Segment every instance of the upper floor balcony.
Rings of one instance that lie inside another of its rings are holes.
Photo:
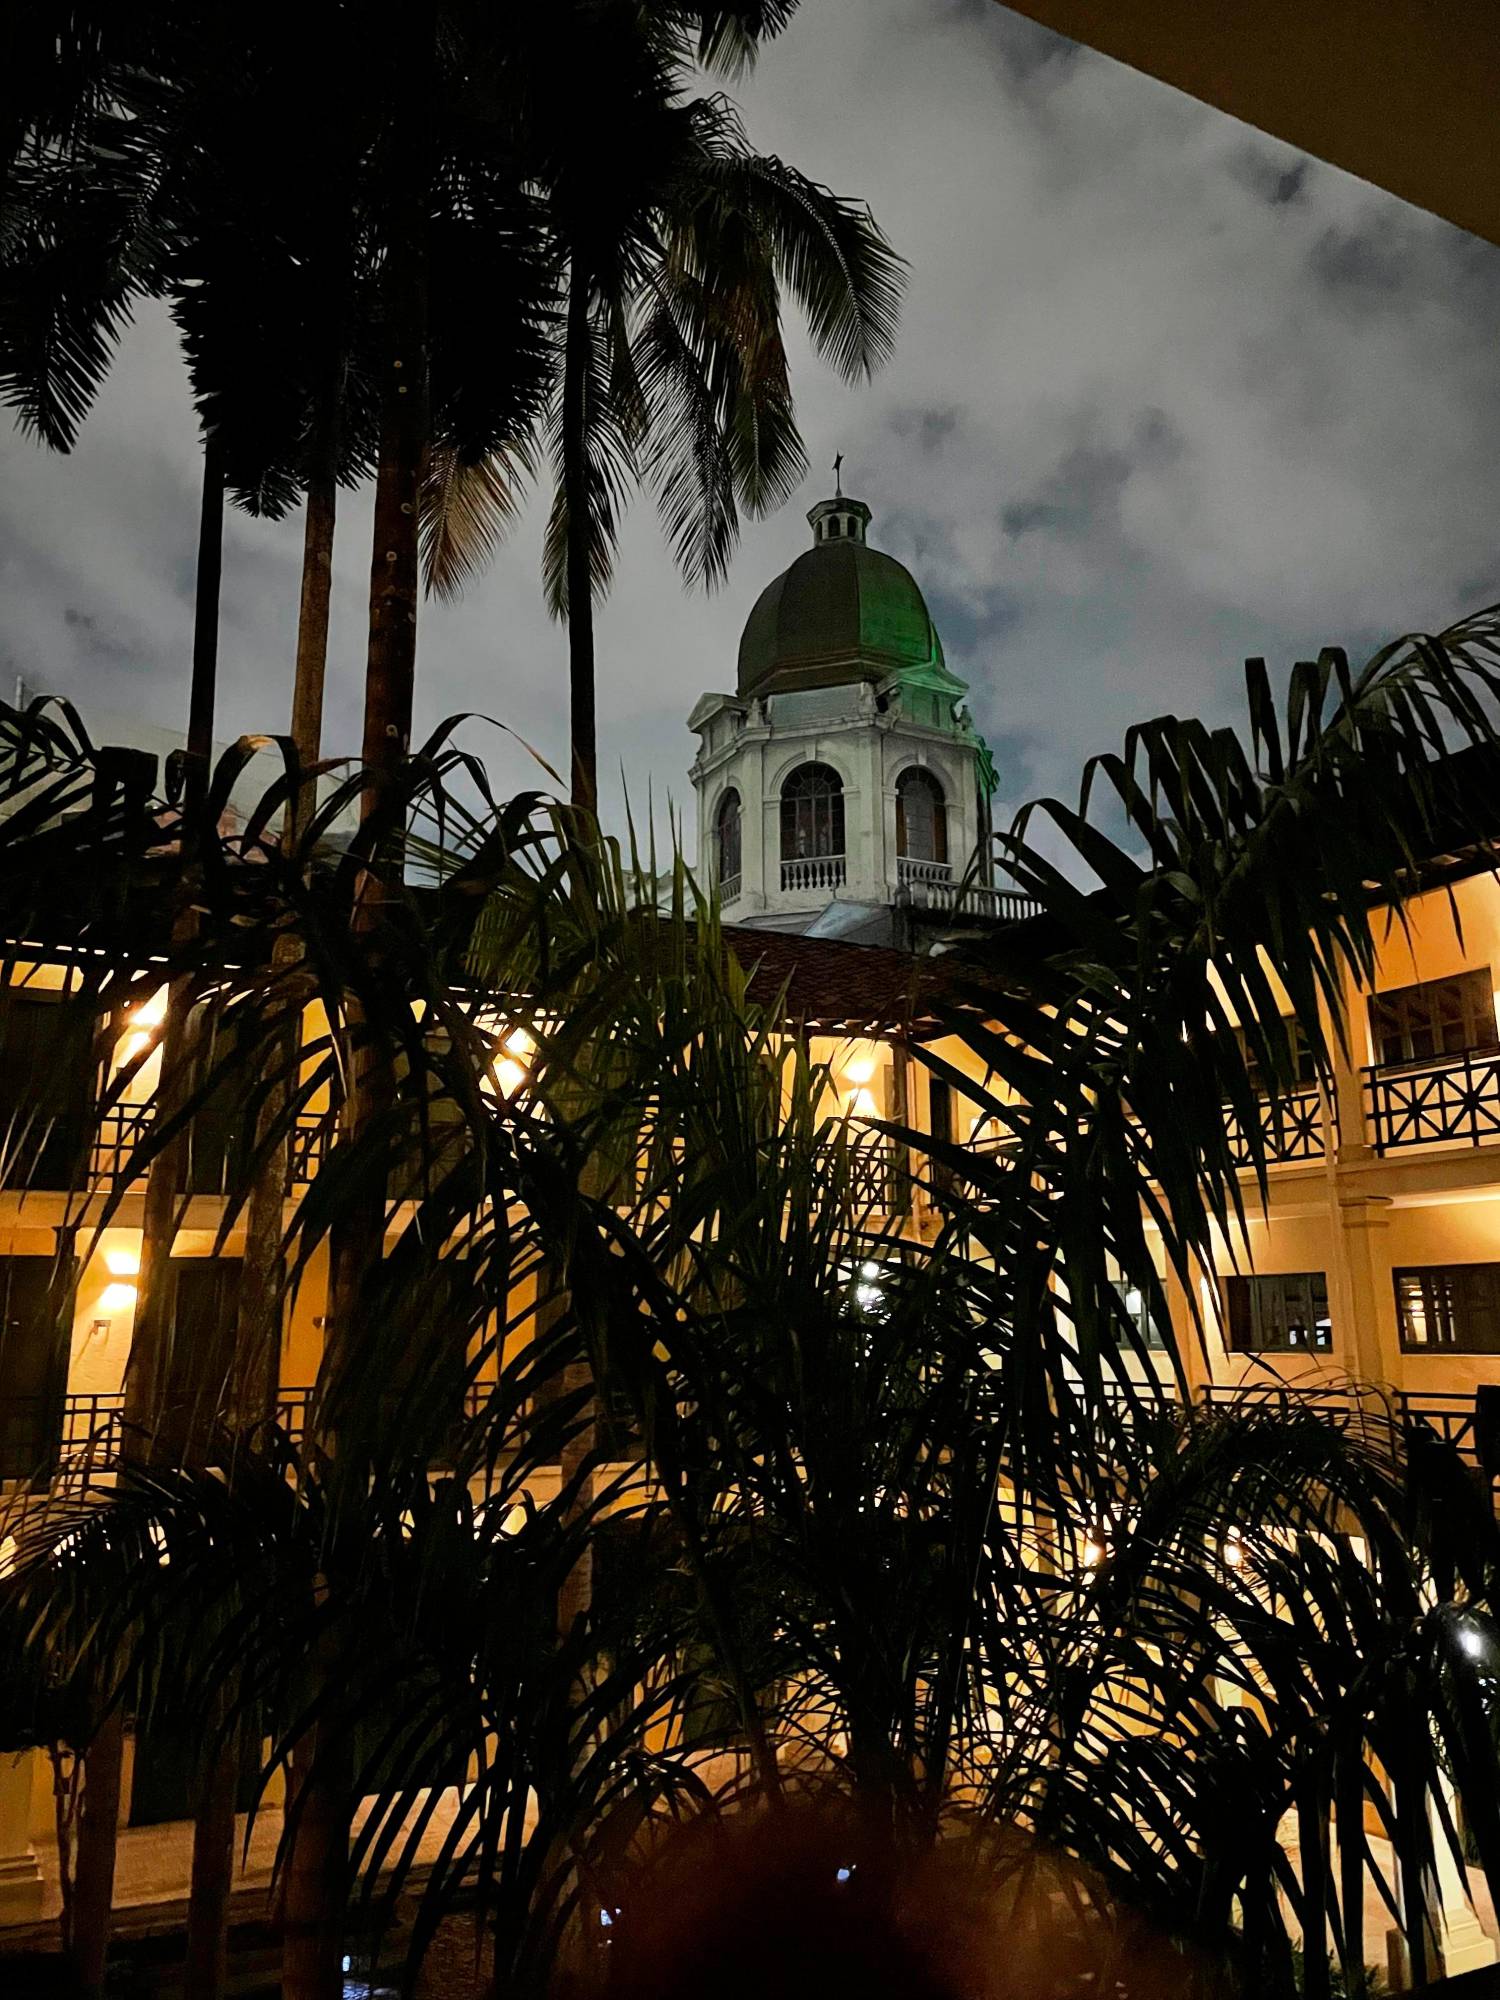
[[[958,914],[982,916],[1009,922],[1020,922],[1035,914],[1038,905],[1018,891],[1000,889],[954,869],[950,862],[901,856],[897,861],[898,887],[904,898],[916,907]]]
[[[842,853],[827,853],[782,860],[780,866],[780,883],[783,893],[831,894],[845,886],[847,879],[847,856]]]
[[[1381,1155],[1407,1148],[1457,1144],[1475,1147],[1500,1141],[1500,1047],[1487,1050],[1469,1050],[1401,1063],[1370,1065],[1363,1073],[1365,1105],[1370,1144]]]
[[[1249,1168],[1258,1152],[1271,1165],[1304,1164],[1323,1159],[1327,1153],[1332,1112],[1317,1084],[1308,1084],[1283,1094],[1258,1096],[1254,1103],[1255,1126],[1253,1132],[1233,1106],[1224,1107],[1230,1151],[1236,1167]]]
[[[1497,1029],[1494,973],[1486,966],[1376,992],[1368,1001],[1371,1064],[1363,1072],[1363,1093],[1369,1141],[1379,1155],[1414,1147],[1482,1145],[1500,1138],[1500,1033]]]
[[[1430,1433],[1452,1448],[1475,1473],[1493,1480],[1500,1471],[1500,1438],[1484,1420],[1475,1394],[1261,1384],[1234,1386],[1213,1383],[1197,1392],[1202,1405],[1216,1409],[1279,1407],[1291,1415],[1313,1416],[1337,1428],[1394,1426],[1410,1435]],[[0,1482],[64,1483],[77,1476],[112,1470],[120,1461],[124,1439],[124,1393],[72,1393],[55,1397],[5,1395],[0,1388]],[[1116,1414],[1134,1415],[1163,1403],[1170,1409],[1182,1408],[1175,1384],[1165,1380],[1154,1383],[1105,1383],[1104,1398]],[[606,1449],[623,1460],[640,1456],[641,1443],[629,1406],[617,1396],[606,1396],[602,1417]],[[273,1418],[294,1446],[303,1441],[315,1392],[310,1385],[283,1385],[276,1393]],[[491,1391],[480,1381],[468,1385],[454,1398],[455,1433],[483,1417]]]
[[[88,1145],[87,1184],[90,1189],[144,1185],[146,1174],[135,1172],[135,1162],[152,1126],[156,1108],[149,1102],[118,1102],[102,1107],[94,1119]],[[221,1197],[244,1180],[252,1135],[238,1120],[227,1123],[210,1117],[195,1123],[189,1138],[185,1191],[194,1196]],[[286,1177],[286,1193],[309,1186],[333,1142],[336,1115],[327,1110],[297,1112],[291,1134]]]

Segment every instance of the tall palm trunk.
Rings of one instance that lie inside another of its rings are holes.
[[[230,1385],[229,1428],[237,1435],[274,1415],[278,1388],[283,1306],[283,1206],[291,1151],[284,1136],[262,1158],[248,1199],[245,1254],[242,1263],[234,1378]],[[233,1730],[219,1748],[208,1771],[195,1819],[184,1982],[185,2000],[222,2000],[227,1978],[227,1937],[234,1862],[235,1806],[242,1738]],[[332,473],[324,470],[308,482],[299,622],[290,734],[302,767],[312,766],[320,756],[337,492]],[[298,1013],[278,996],[277,1009],[291,1019],[272,1026],[265,1100],[260,1115],[261,1136],[282,1132],[289,1098],[288,1069],[296,1060]],[[310,789],[299,786],[288,801],[283,839],[287,851],[294,851],[315,803]],[[287,975],[301,953],[295,931],[280,934],[273,949],[273,970]]]
[[[590,369],[589,284],[576,255],[571,266],[567,308],[562,399],[563,485],[567,519],[567,577],[570,686],[571,798],[583,814],[596,815],[598,802],[594,635],[590,551],[590,515],[587,469],[587,403]],[[582,1519],[593,1507],[593,1476],[589,1468],[597,1443],[597,1409],[589,1363],[580,1360],[564,1369],[561,1388],[565,1398],[587,1393],[577,1421],[564,1443],[559,1470],[564,1490],[574,1491],[569,1514]],[[592,1554],[585,1545],[559,1590],[557,1617],[559,1635],[565,1638],[590,1607],[592,1596]]]
[[[571,755],[571,794],[574,804],[592,813],[597,811],[597,751],[594,632],[590,554],[591,521],[587,468],[587,404],[590,370],[589,283],[576,257],[572,265],[567,306],[562,403],[563,487],[567,518],[567,574]]]
[[[419,588],[418,524],[422,474],[428,444],[427,343],[427,289],[418,218],[412,215],[401,239],[392,248],[387,280],[390,343],[383,392],[374,517],[363,751],[365,766],[380,774],[393,770],[409,749],[412,720]]]
[[[428,301],[421,214],[414,200],[393,243],[386,272],[387,349],[374,513],[363,760],[378,782],[365,796],[366,815],[383,803],[380,782],[396,774],[409,749],[413,709],[419,582],[418,520],[422,477],[429,438],[427,348]],[[320,1724],[300,1747],[294,1771],[296,1821],[282,1904],[284,2000],[340,2000],[342,1939],[348,1890],[348,1849],[354,1804],[348,1748]],[[358,1309],[368,1275],[383,1252],[384,1202],[361,1203],[360,1212],[340,1218],[330,1241],[329,1340],[323,1378],[337,1382],[358,1347]],[[351,1017],[346,1124],[355,1137],[369,1125],[394,1086],[389,1064],[361,1040],[361,1023]],[[334,1465],[330,1512],[338,1515],[340,1487],[359,1505],[359,1476],[340,1466],[340,1439],[326,1433],[320,1441]],[[373,876],[364,883],[352,919],[357,928],[372,928],[378,920]],[[322,1680],[337,1683],[344,1675],[338,1640],[330,1637],[316,1665]]]
[[[174,928],[179,943],[190,939],[195,922],[190,884],[197,814],[201,811],[212,750],[222,558],[224,478],[221,450],[212,436],[205,440],[183,808],[182,893]],[[150,1169],[144,1206],[138,1309],[126,1371],[124,1412],[126,1452],[138,1451],[155,1418],[166,1383],[167,1335],[171,1323],[170,1258],[181,1188],[186,1178],[187,1146],[179,1139],[156,1156]],[[101,1729],[86,1755],[75,1890],[74,1968],[81,1993],[91,1997],[103,1991],[110,1939],[124,1737],[123,1717],[116,1714]],[[170,995],[163,1033],[156,1115],[166,1118],[185,1098],[188,992],[179,983]]]
[[[231,1414],[234,1429],[250,1426],[274,1415],[278,1387],[282,1312],[282,1237],[290,1150],[284,1136],[263,1159],[248,1201]],[[336,485],[331,473],[320,472],[308,485],[298,636],[290,731],[300,764],[309,768],[320,758],[336,512]],[[260,1122],[263,1135],[283,1131],[297,1051],[289,1038],[296,1028],[295,1009],[278,993],[277,1014],[292,1013],[287,1032],[270,1034],[269,1073]],[[303,785],[287,801],[283,847],[294,853],[315,805],[311,786]],[[294,929],[280,934],[273,949],[272,970],[285,976],[300,957],[300,942]]]

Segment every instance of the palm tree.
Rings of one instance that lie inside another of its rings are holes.
[[[791,9],[600,6],[589,1],[519,18],[514,60],[528,81],[522,125],[523,173],[536,192],[556,296],[548,365],[551,391],[545,443],[557,476],[544,550],[544,580],[551,611],[569,627],[572,800],[592,812],[598,802],[593,602],[610,584],[620,515],[630,487],[642,478],[655,489],[664,526],[685,578],[711,588],[725,576],[742,508],[761,514],[784,502],[806,472],[782,336],[782,290],[804,310],[817,350],[851,380],[869,375],[889,354],[901,291],[901,265],[863,208],[835,196],[777,160],[751,154],[734,110],[721,98],[686,98],[683,87],[691,56],[734,67],[789,16]],[[430,540],[427,585],[450,592],[486,555],[514,516],[514,481],[503,477],[491,495],[474,485],[462,538]]]
[[[1086,893],[1018,829],[1005,852],[1045,915],[933,970],[912,1016],[960,1034],[994,1076],[982,1106],[1013,1135],[1013,1152],[949,1158],[917,1132],[888,1134],[958,1175],[949,1228],[925,1248],[899,1233],[860,1192],[859,1134],[829,1114],[819,1066],[737,964],[685,876],[669,918],[595,835],[527,800],[470,820],[419,896],[373,824],[336,883],[309,884],[269,847],[255,868],[219,871],[200,963],[253,1012],[267,981],[241,943],[292,909],[331,1023],[355,1006],[397,1079],[380,1124],[343,1137],[294,1223],[294,1266],[394,1172],[410,1218],[361,1296],[361,1344],[329,1352],[316,1431],[340,1439],[341,1462],[270,1460],[241,1484],[165,1470],[36,1521],[11,1589],[67,1657],[85,1634],[101,1678],[148,1672],[172,1649],[169,1603],[218,1604],[247,1573],[246,1540],[287,1564],[236,1628],[284,1744],[305,1732],[307,1685],[284,1676],[331,1629],[346,1661],[385,1659],[361,1634],[390,1631],[397,1713],[354,1671],[330,1752],[378,1802],[363,1853],[392,1863],[391,1893],[417,1860],[397,1825],[462,1751],[473,1760],[458,1830],[426,1892],[428,1923],[472,1867],[490,1887],[499,1970],[519,1980],[580,1934],[582,1897],[627,1901],[660,1813],[703,1815],[801,1793],[851,1801],[873,1850],[918,1858],[964,1814],[1081,1856],[1121,1900],[1241,1967],[1259,1991],[1291,1991],[1293,1924],[1306,1940],[1306,1989],[1326,1991],[1326,1944],[1360,1978],[1364,1880],[1380,1873],[1361,1807],[1383,1814],[1401,1872],[1394,1905],[1419,1962],[1447,1770],[1497,1880],[1495,1745],[1466,1635],[1492,1636],[1499,1549],[1493,1520],[1450,1450],[1370,1414],[1341,1431],[1276,1407],[1197,1413],[1128,1382],[1129,1326],[1115,1267],[1152,1292],[1140,1216],[1148,1200],[1173,1258],[1190,1256],[1245,1197],[1225,1147],[1222,1101],[1250,1087],[1246,1049],[1203,1028],[1229,998],[1259,1066],[1291,1075],[1276,974],[1326,1061],[1320,1005],[1371,952],[1374,897],[1404,894],[1412,862],[1475,831],[1446,743],[1455,731],[1492,764],[1500,639],[1492,618],[1388,650],[1356,677],[1335,656],[1297,671],[1283,721],[1252,673],[1250,747],[1191,723],[1153,723],[1090,772],[1082,807],[1046,806],[1098,878]],[[593,1398],[556,1393],[580,1359],[637,1428],[649,1480],[605,1443],[554,1493],[532,1476],[565,1453]],[[608,1582],[562,1635],[545,1609],[585,1545]],[[367,870],[384,870],[378,938],[330,915]],[[562,1309],[542,1327],[528,1289],[544,1251],[561,1266]],[[394,825],[444,791],[438,757],[413,765]],[[1130,819],[1113,839],[1088,822],[1102,781]],[[525,1032],[525,1074],[495,1077],[496,1044]],[[736,1760],[732,1783],[706,1785],[699,1760],[715,1744]],[[1296,1875],[1274,1839],[1289,1810],[1303,1835]],[[38,891],[36,870],[5,869],[8,898]],[[379,1719],[380,1755],[354,1747],[358,1719]],[[524,1785],[543,1805],[534,1824],[512,1810]],[[433,1462],[452,1467],[454,1488],[428,1496]],[[526,1636],[504,1610],[525,1582]],[[311,1062],[334,1073],[337,1026]],[[171,1566],[138,1560],[163,1536]],[[493,1510],[464,1498],[496,1480]]]

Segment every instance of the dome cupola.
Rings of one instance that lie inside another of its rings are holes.
[[[814,544],[761,593],[744,628],[738,654],[737,693],[746,698],[863,681],[878,683],[913,669],[943,669],[942,646],[915,578],[897,559],[869,546],[866,537],[872,512],[864,502],[841,493],[817,503],[808,513]]]

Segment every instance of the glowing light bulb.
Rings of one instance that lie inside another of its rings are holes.
[[[1083,1546],[1082,1559],[1084,1567],[1091,1570],[1099,1568],[1104,1562],[1108,1552],[1106,1543],[1100,1533],[1090,1530],[1086,1536]]]
[[[1244,1559],[1244,1550],[1241,1532],[1237,1527],[1231,1527],[1227,1530],[1222,1546],[1223,1560],[1228,1568],[1237,1569],[1242,1566]]]
[[[866,1085],[874,1078],[877,1065],[875,1056],[866,1054],[859,1054],[843,1065],[842,1073],[847,1083],[856,1087]]]
[[[133,1283],[124,1280],[112,1282],[105,1287],[99,1299],[100,1312],[106,1316],[133,1311],[137,1298],[137,1286]]]
[[[516,1095],[526,1084],[528,1077],[527,1061],[535,1052],[536,1042],[524,1027],[515,1027],[501,1041],[501,1051],[491,1066],[496,1085],[502,1096],[507,1099]]]
[[[127,1247],[108,1248],[104,1253],[104,1262],[111,1276],[117,1278],[137,1277],[140,1269],[140,1250]]]

